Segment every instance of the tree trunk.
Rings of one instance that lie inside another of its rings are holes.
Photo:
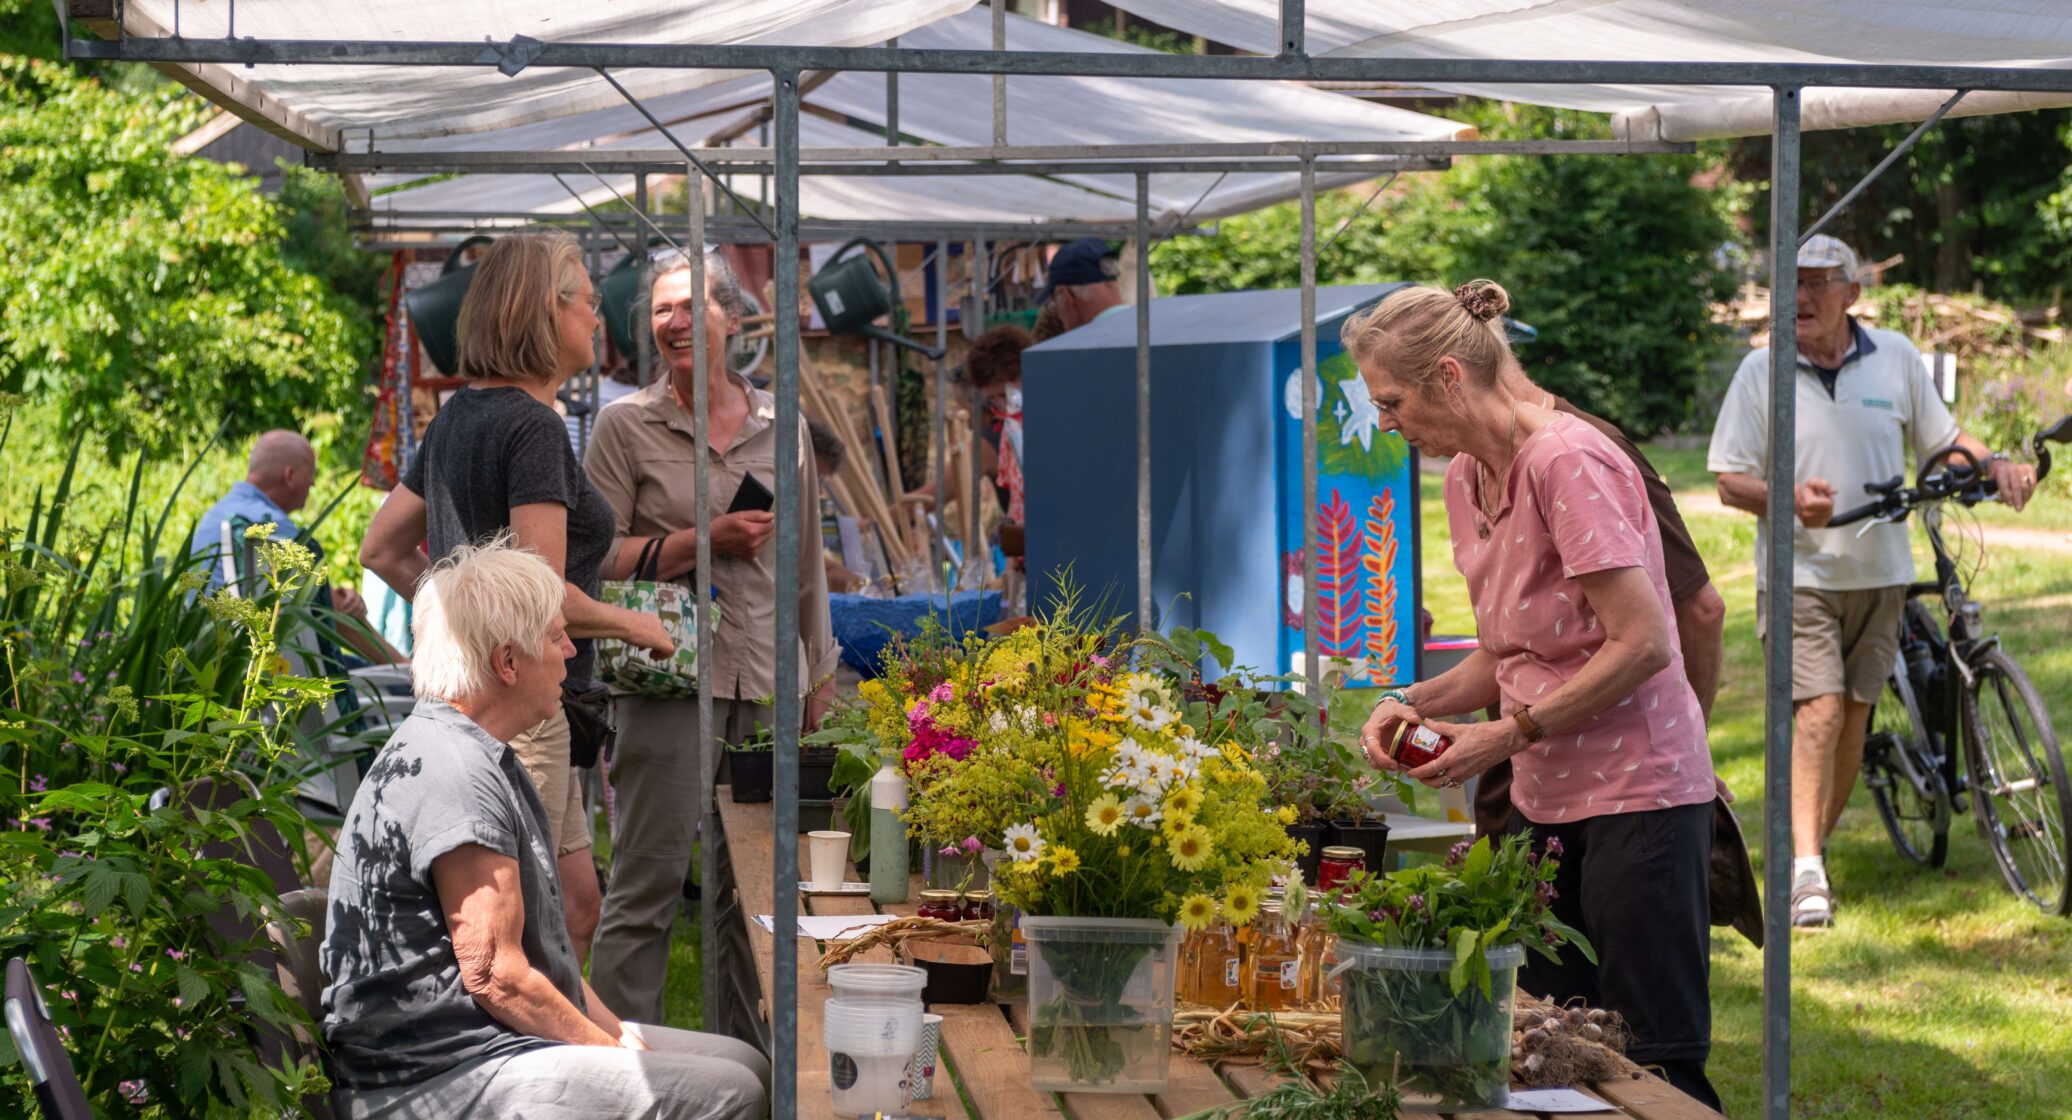
[[[1937,185],[1936,194],[1940,238],[1935,259],[1934,290],[1947,293],[1967,290],[1971,286],[1973,248],[1975,228],[1965,211],[1965,192],[1960,182],[1946,181]]]

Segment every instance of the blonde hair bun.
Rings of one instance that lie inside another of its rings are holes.
[[[1495,319],[1509,309],[1511,302],[1507,292],[1500,284],[1488,279],[1473,279],[1454,288],[1453,296],[1470,315],[1478,321],[1487,322]]]

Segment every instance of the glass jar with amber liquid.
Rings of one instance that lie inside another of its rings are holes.
[[[1189,937],[1195,953],[1188,959],[1187,980],[1191,985],[1192,1002],[1222,1010],[1240,1002],[1243,996],[1242,950],[1238,933],[1226,922],[1219,921]]]
[[[1293,931],[1286,920],[1281,901],[1267,901],[1251,925],[1245,943],[1241,967],[1244,983],[1244,1004],[1247,1009],[1261,1011],[1287,1010],[1295,1006],[1299,987],[1300,958]]]
[[[1306,1009],[1328,1010],[1338,1006],[1340,983],[1330,974],[1338,964],[1337,939],[1321,911],[1313,910],[1297,930],[1295,937],[1300,964],[1298,970],[1298,1005]]]

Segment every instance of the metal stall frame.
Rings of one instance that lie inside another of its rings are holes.
[[[1147,176],[1205,163],[1200,146],[1016,147],[1006,143],[1005,77],[1059,75],[1187,79],[1399,81],[1408,83],[1721,85],[1769,88],[1773,98],[1771,230],[1771,478],[1790,477],[1795,456],[1793,313],[1800,177],[1800,98],[1806,87],[2072,92],[2072,69],[2032,67],[1894,64],[1315,57],[1306,52],[1304,0],[1280,0],[1282,50],[1269,57],[734,45],[547,43],[518,34],[507,43],[129,37],[111,3],[72,0],[72,12],[92,8],[112,39],[67,41],[68,58],[155,64],[277,65],[301,63],[500,68],[509,75],[528,67],[757,70],[773,76],[774,146],[699,153],[717,163],[757,158],[773,173],[777,280],[775,383],[780,461],[798,455],[798,186],[800,174],[978,174],[939,161],[1096,161],[1137,176],[1139,245],[1151,229],[1144,199]],[[833,70],[994,75],[993,146],[973,148],[897,147],[896,124],[885,148],[799,150],[800,75]],[[1789,642],[1765,659],[1766,937],[1764,964],[1763,1116],[1786,1117],[1790,1104],[1790,944],[1788,859],[1791,727]],[[1245,167],[1246,157],[1293,157],[1303,181],[1303,369],[1314,371],[1314,192],[1320,157],[1379,152],[1445,158],[1455,154],[1547,154],[1591,151],[1578,143],[1439,142],[1380,145],[1220,145],[1209,158],[1219,171]],[[797,719],[801,697],[796,642],[778,640],[775,895],[777,929],[789,929],[797,904]],[[312,163],[334,169],[555,170],[577,162],[541,153],[456,153],[407,157],[368,152],[318,157]],[[1137,290],[1139,621],[1149,624],[1149,485],[1148,272],[1139,271]],[[796,1018],[783,1013],[796,999],[796,938],[776,937],[773,1115],[788,1120],[796,1115]],[[778,634],[796,629],[799,530],[797,473],[780,471],[777,478],[778,584]],[[1792,581],[1791,536],[1774,532],[1768,557],[1770,634],[1788,634]],[[687,149],[677,153],[580,153],[594,167],[640,170],[663,165],[711,175]],[[1305,589],[1306,669],[1317,680],[1314,579]],[[1305,467],[1314,461],[1315,391],[1304,378]],[[1686,150],[1683,146],[1599,141],[1599,150],[1626,154]],[[1768,516],[1778,525],[1792,516],[1788,489],[1771,486]],[[693,261],[700,260],[702,206],[693,206]],[[1305,514],[1305,553],[1315,554],[1314,502]],[[701,786],[700,825],[711,827],[708,785]],[[705,647],[710,624],[700,588],[700,645]],[[710,751],[709,719],[701,730],[701,752]],[[824,166],[844,162],[878,164],[854,170]],[[694,419],[702,440],[703,407]]]

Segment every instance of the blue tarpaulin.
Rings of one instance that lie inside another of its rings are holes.
[[[940,595],[910,595],[881,599],[835,593],[829,596],[832,627],[844,661],[866,677],[878,676],[880,651],[896,636],[917,637],[923,619],[931,615],[955,638],[998,621],[1002,602],[1001,592],[991,590]]]

